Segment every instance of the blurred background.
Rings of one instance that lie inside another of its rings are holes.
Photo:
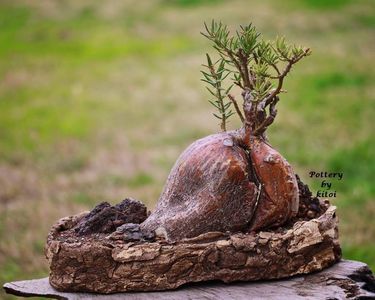
[[[101,201],[116,203],[128,196],[141,200],[151,208],[155,205],[170,169],[181,151],[196,139],[220,130],[208,101],[209,95],[200,81],[200,69],[207,51],[213,53],[207,40],[200,35],[204,21],[221,20],[232,28],[252,21],[267,39],[284,34],[289,40],[312,48],[314,54],[297,65],[286,81],[287,94],[283,94],[278,107],[279,115],[269,132],[270,141],[288,160],[316,194],[321,180],[308,178],[309,171],[344,171],[343,181],[331,180],[338,196],[331,201],[337,206],[340,218],[340,236],[345,258],[365,261],[375,270],[375,239],[374,130],[375,96],[374,83],[375,8],[373,0],[299,0],[227,1],[211,0],[91,1],[15,0],[0,2],[0,282],[47,276],[48,268],[42,250],[50,226],[59,218],[89,209]],[[233,118],[228,126],[235,129],[240,124]]]

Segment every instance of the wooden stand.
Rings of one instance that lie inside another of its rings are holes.
[[[88,299],[118,300],[122,299],[131,300],[144,300],[148,299],[165,300],[212,299],[227,300],[264,299],[277,300],[284,299],[288,300],[323,299],[375,299],[375,280],[367,265],[360,262],[350,261],[343,260],[331,267],[323,271],[308,275],[295,277],[283,280],[260,282],[246,282],[226,284],[218,282],[191,284],[186,285],[176,290],[170,291],[146,293],[145,292],[133,293],[122,293],[107,295],[103,295],[83,293],[66,293],[56,291],[49,283],[48,278],[8,283],[3,286],[6,292],[14,295],[27,297],[36,296],[50,298],[75,300]]]

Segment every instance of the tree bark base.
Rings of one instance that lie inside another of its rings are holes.
[[[174,289],[186,283],[219,280],[227,283],[237,281],[255,281],[267,279],[278,279],[319,271],[332,265],[341,259],[341,251],[338,239],[338,220],[335,206],[329,206],[319,217],[297,221],[287,226],[267,231],[244,233],[234,233],[210,232],[191,238],[172,243],[168,242],[160,235],[151,241],[142,240],[134,241],[125,240],[104,232],[80,235],[73,229],[88,213],[64,218],[52,227],[46,246],[46,254],[51,270],[49,280],[51,285],[59,291],[78,292],[112,293],[134,291],[153,291]]]
[[[304,300],[339,299],[375,299],[375,280],[373,274],[365,263],[354,261],[342,260],[333,266],[317,273],[280,280],[274,281],[244,282],[231,283],[230,285],[218,282],[207,282],[196,284],[188,284],[176,290],[159,292],[135,292],[119,293],[108,295],[85,293],[69,293],[56,291],[49,283],[48,277],[39,279],[12,282],[4,284],[4,288],[7,293],[24,297],[39,297],[69,300],[91,299],[112,300],[118,300],[122,299],[133,300],[147,300],[149,299],[170,300],[213,299],[230,300],[228,299],[239,300],[258,299],[279,300],[283,299]]]

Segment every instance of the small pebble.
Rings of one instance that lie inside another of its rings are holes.
[[[224,139],[223,144],[226,146],[233,146],[233,140],[231,139]]]
[[[315,213],[311,210],[310,209],[307,213],[307,216],[311,219],[315,217]]]

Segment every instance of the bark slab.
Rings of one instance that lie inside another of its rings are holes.
[[[342,299],[375,299],[375,280],[373,274],[366,264],[355,261],[342,260],[333,266],[317,273],[280,280],[274,281],[250,282],[241,282],[231,283],[230,285],[218,282],[214,282],[186,285],[178,290],[158,292],[136,292],[120,293],[107,295],[84,293],[72,293],[60,292],[54,289],[49,283],[48,278],[12,282],[4,284],[4,288],[7,293],[19,296],[28,297],[36,296],[40,297],[70,300],[92,299],[113,300],[127,299],[128,300],[144,300],[148,299],[161,300],[196,300],[200,299],[229,300],[255,299],[287,300],[294,299],[299,300]]]
[[[160,233],[151,241],[142,240],[134,241],[125,240],[118,235],[101,232],[87,235],[77,235],[74,229],[87,214],[86,213],[61,219],[51,230],[46,245],[46,254],[50,267],[50,284],[59,291],[109,293],[135,291],[153,291],[174,289],[186,283],[219,280],[226,283],[237,281],[252,281],[284,278],[301,274],[306,274],[321,270],[334,264],[341,259],[341,251],[338,240],[338,221],[334,206],[329,206],[319,217],[295,222],[294,224],[273,230],[247,233],[238,233],[208,232],[193,238],[186,239],[173,243],[168,242]]]

